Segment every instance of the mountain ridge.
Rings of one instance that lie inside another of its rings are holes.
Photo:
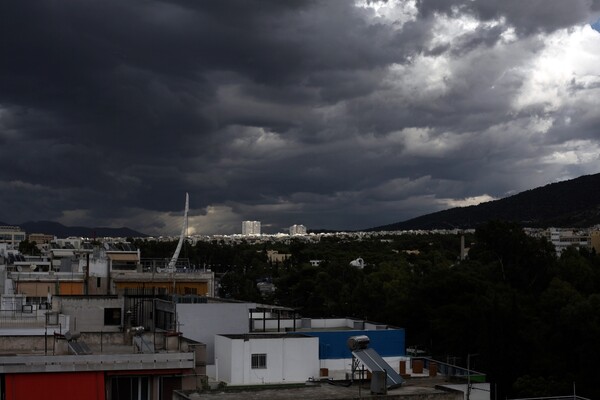
[[[367,229],[367,231],[380,231],[391,230],[472,228],[491,220],[505,220],[517,222],[525,227],[536,227],[540,228],[553,227],[589,227],[600,223],[600,173],[591,175],[584,175],[570,180],[553,183],[527,190],[505,198],[465,207],[457,207],[424,215],[404,221]]]
[[[19,224],[9,224],[0,222],[0,225],[9,226],[18,226],[28,234],[35,233],[49,234],[61,238],[70,237],[70,236],[91,238],[98,237],[147,237],[148,235],[126,227],[115,228],[105,227],[98,227],[68,226],[52,221],[30,221]]]
[[[524,191],[508,197],[471,206],[453,208],[419,216],[408,220],[366,229],[364,231],[422,230],[435,229],[463,229],[474,228],[481,224],[491,220],[504,220],[516,222],[525,227],[536,227],[540,228],[553,227],[589,227],[600,223],[600,173],[589,175],[585,175],[569,180],[549,184]],[[148,237],[148,235],[126,227],[117,228],[101,227],[66,226],[54,221],[29,221],[19,224],[7,224],[0,221],[0,225],[18,226],[28,233],[43,233],[61,237],[75,236],[80,237]]]

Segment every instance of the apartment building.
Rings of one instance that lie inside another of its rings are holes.
[[[555,247],[557,256],[560,256],[563,251],[569,247],[592,249],[592,237],[589,230],[579,230],[559,228],[549,228],[544,232],[545,236]]]
[[[259,221],[243,221],[242,224],[242,235],[248,236],[253,235],[260,235],[261,233],[261,222]]]
[[[591,245],[594,250],[595,250],[597,254],[600,254],[600,228],[595,228],[590,234]]]
[[[20,242],[26,240],[26,232],[22,231],[20,227],[16,226],[0,226],[0,243],[6,243],[15,248],[18,247]]]
[[[300,225],[294,224],[296,225],[292,225],[289,229],[289,233],[291,236],[298,235],[306,235],[307,233],[307,231],[306,226],[302,225]]]

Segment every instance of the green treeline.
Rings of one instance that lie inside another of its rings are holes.
[[[571,395],[575,383],[578,395],[600,399],[600,388],[595,383],[595,362],[600,359],[600,256],[591,251],[568,249],[557,259],[552,245],[546,241],[527,236],[518,225],[504,222],[492,222],[480,227],[474,235],[467,235],[465,241],[470,248],[468,260],[458,261],[460,236],[438,234],[381,236],[360,240],[354,239],[326,238],[317,243],[294,241],[289,244],[255,245],[247,244],[199,243],[184,250],[192,264],[209,266],[220,279],[220,296],[243,300],[266,302],[297,308],[300,314],[307,317],[355,317],[405,328],[407,345],[428,349],[434,358],[466,366],[467,356],[471,353],[471,368],[486,373],[498,398]],[[256,283],[269,280],[277,286],[274,293],[261,298]],[[292,256],[282,263],[268,263],[267,250],[275,250]],[[361,270],[348,264],[359,256],[368,264]],[[144,258],[154,244],[139,242]],[[311,266],[309,260],[325,260],[317,267]]]

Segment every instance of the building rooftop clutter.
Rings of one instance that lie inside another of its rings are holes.
[[[413,368],[405,351],[405,334],[403,329],[379,323],[349,318],[312,319],[299,317],[296,310],[272,305],[225,301],[212,297],[214,275],[208,270],[191,268],[185,261],[172,267],[167,259],[143,260],[139,251],[129,243],[108,241],[100,246],[75,238],[53,242],[52,257],[47,269],[11,271],[15,286],[10,300],[16,305],[21,295],[38,302],[34,315],[44,315],[45,320],[36,321],[35,329],[2,344],[0,352],[20,354],[10,359],[0,358],[6,375],[21,376],[54,372],[72,380],[83,380],[83,372],[92,371],[104,387],[103,393],[118,393],[118,386],[157,388],[167,375],[179,377],[178,387],[184,387],[184,375],[193,377],[195,387],[200,387],[199,376],[232,385],[282,383],[330,380],[362,379],[357,365],[351,367],[353,356],[374,374],[393,371],[398,376],[428,377],[427,362],[424,369]],[[347,349],[348,336],[369,335],[372,349]],[[271,252],[271,262],[283,262],[288,255]],[[385,379],[395,381],[386,388],[392,392],[398,382],[388,373]],[[436,388],[420,389],[429,393],[448,393]],[[356,393],[357,387],[353,386],[344,392],[346,396]],[[410,393],[415,386],[408,384],[402,394]],[[402,361],[409,364],[401,371]],[[333,386],[322,382],[321,387]]]
[[[171,399],[174,389],[195,389],[205,373],[204,345],[178,336],[155,335],[163,348],[154,352],[140,352],[136,346],[125,343],[130,334],[126,332],[119,333],[92,333],[82,334],[76,339],[68,339],[69,335],[54,334],[38,337],[28,337],[2,341],[11,342],[24,348],[28,345],[25,341],[34,342],[45,341],[41,354],[25,354],[15,350],[11,356],[0,356],[0,374],[3,378],[3,383],[0,387],[0,393],[3,399],[12,400],[27,398],[59,398],[67,400],[89,399],[106,400],[125,398],[142,398]],[[90,348],[89,351],[73,353],[72,349]],[[143,393],[149,393],[151,397],[137,397]],[[152,340],[152,335],[148,335],[147,340]],[[30,342],[29,347],[38,345]]]
[[[421,399],[426,398],[432,400],[464,400],[464,395],[462,391],[444,386],[446,382],[445,378],[439,376],[408,380],[401,388],[389,389],[386,395],[379,395],[371,396],[369,381],[359,382],[349,386],[341,382],[334,384],[324,381],[307,382],[301,385],[274,386],[266,385],[250,388],[230,388],[226,387],[219,390],[198,392],[199,391],[178,391],[175,398],[179,400],[197,400],[201,399],[212,400],[288,400],[293,399],[314,400],[333,399],[340,400],[352,400],[360,398],[367,399],[382,399],[386,398],[393,399]]]
[[[170,399],[173,389],[194,389],[206,374],[206,344],[183,337],[182,333],[158,329],[147,331],[141,326],[131,326],[131,319],[124,311],[126,302],[123,296],[81,296],[53,296],[51,310],[36,310],[44,313],[46,318],[39,326],[27,328],[21,317],[15,326],[6,326],[2,320],[2,336],[11,340],[0,340],[0,354],[10,354],[10,356],[0,356],[0,373],[6,383],[0,386],[0,395],[7,400],[22,398],[41,398],[44,394],[37,388],[44,386],[45,395],[62,393],[65,387],[73,388],[60,397],[66,399],[107,399],[130,398],[132,392],[136,398],[143,393],[153,393],[151,398]]]
[[[237,302],[205,297],[199,302],[188,302],[192,297],[171,294],[153,289],[128,291],[112,296],[57,295],[52,298],[52,310],[47,314],[62,318],[42,324],[34,335],[29,334],[22,340],[31,340],[28,344],[18,340],[2,341],[1,353],[18,354],[23,360],[0,358],[6,369],[4,373],[15,377],[50,372],[64,374],[65,379],[83,379],[82,371],[93,371],[97,379],[102,379],[106,391],[111,392],[124,382],[123,374],[148,375],[146,380],[127,381],[129,385],[154,385],[168,374],[184,381],[188,375],[195,382],[190,389],[201,386],[198,376],[208,376],[231,385],[303,382],[310,378],[344,380],[350,374],[357,381],[359,375],[349,367],[352,354],[346,345],[348,336],[368,334],[373,347],[393,370],[401,373],[398,361],[406,361],[403,329],[383,324],[350,318],[322,319],[299,318],[294,309],[264,304]],[[409,372],[414,377],[428,377],[426,362],[424,371],[419,372],[409,364],[404,373]],[[418,392],[443,396],[447,391],[429,387]],[[341,389],[341,397],[356,393],[357,386]],[[196,337],[209,327],[215,331],[209,336]],[[402,395],[417,389],[409,384]],[[177,387],[185,388],[189,384],[177,383]],[[367,364],[367,369],[380,370]],[[370,391],[366,383],[362,390]],[[393,385],[387,389],[394,394]],[[323,383],[319,391],[328,386]]]
[[[101,245],[90,243],[79,237],[53,240],[41,256],[25,256],[13,249],[9,249],[7,243],[0,243],[0,265],[4,264],[8,279],[14,282],[12,294],[24,294],[31,304],[42,305],[50,301],[51,296],[63,294],[72,295],[106,295],[122,293],[126,290],[141,288],[154,288],[180,295],[214,296],[214,273],[209,270],[191,268],[187,259],[180,259],[174,268],[168,269],[169,259],[158,259],[146,260],[141,258],[140,252],[133,244],[119,241],[106,241]]]
[[[347,341],[348,348],[352,353],[352,369],[351,376],[353,380],[356,372],[360,371],[359,368],[362,364],[363,371],[365,366],[372,375],[371,384],[371,393],[384,394],[390,389],[401,386],[405,381],[373,348],[369,348],[370,338],[365,335],[351,336]]]

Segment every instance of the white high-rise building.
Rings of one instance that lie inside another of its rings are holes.
[[[261,233],[261,222],[259,221],[242,221],[242,235],[260,235]]]
[[[306,227],[303,225],[292,225],[289,229],[289,234],[292,235],[306,235],[307,231]]]

